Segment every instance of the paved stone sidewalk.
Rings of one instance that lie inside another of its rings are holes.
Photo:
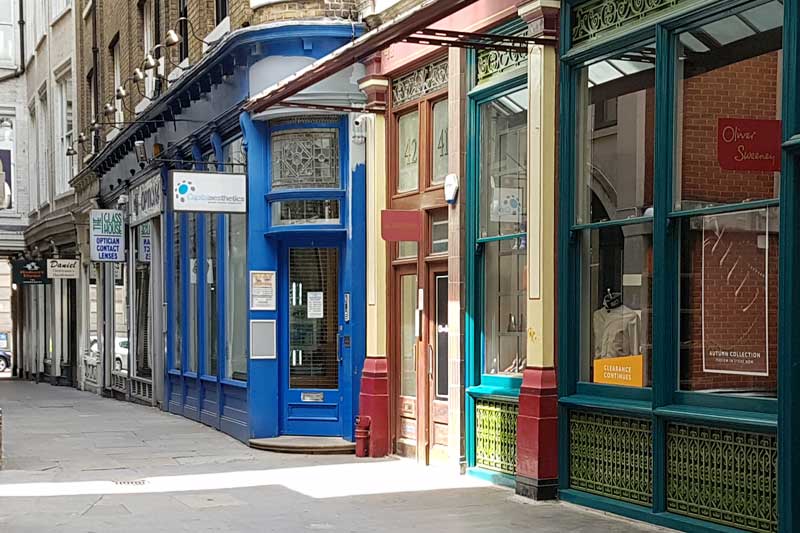
[[[382,532],[409,531],[462,532],[466,531],[599,532],[657,531],[653,528],[566,504],[536,503],[515,496],[511,490],[495,487],[468,476],[460,476],[397,459],[368,460],[347,456],[282,455],[253,450],[224,434],[194,422],[147,407],[106,399],[73,389],[0,379],[0,406],[3,410],[4,468],[0,473],[0,531],[6,533],[29,532],[168,532],[193,531],[258,532],[335,531]]]

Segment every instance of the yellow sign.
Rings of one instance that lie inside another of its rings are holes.
[[[594,382],[603,384],[618,385],[636,387],[643,387],[644,377],[644,360],[643,355],[635,355],[630,356],[611,358],[594,359]]]

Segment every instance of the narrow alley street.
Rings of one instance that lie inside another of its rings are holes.
[[[365,460],[351,456],[283,455],[253,450],[226,435],[202,425],[143,406],[107,399],[68,388],[5,379],[0,379],[0,405],[3,410],[3,469],[0,474],[0,531],[7,533],[53,531],[61,532],[188,531],[484,531],[603,532],[655,531],[652,526],[640,525],[566,504],[536,503],[515,496],[511,490],[488,485],[471,477],[457,476],[397,459]]]

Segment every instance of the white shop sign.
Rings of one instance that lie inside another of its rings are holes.
[[[118,210],[91,210],[90,215],[90,236],[91,260],[102,262],[125,262],[125,227],[123,213]]]
[[[53,279],[79,279],[80,263],[79,259],[47,259],[47,277]]]
[[[160,174],[157,174],[140,185],[131,190],[131,211],[130,224],[135,225],[159,215],[162,209],[162,195],[161,178]]]
[[[181,212],[247,213],[246,175],[212,172],[183,171],[175,170],[170,172],[170,178],[173,210]]]

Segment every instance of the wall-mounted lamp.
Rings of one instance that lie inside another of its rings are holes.
[[[137,140],[134,144],[134,150],[137,161],[142,169],[148,161],[147,152],[144,140]]]
[[[116,108],[112,103],[108,102],[104,105],[104,113],[106,116],[110,116],[115,114],[117,110],[116,109]]]

